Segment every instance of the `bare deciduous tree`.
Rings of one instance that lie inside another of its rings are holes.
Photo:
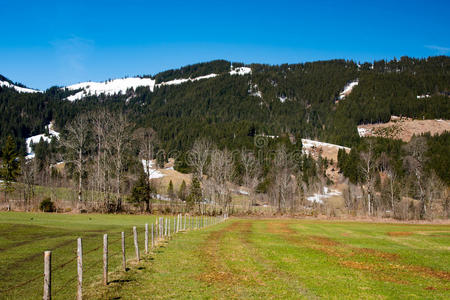
[[[275,153],[273,173],[274,180],[273,185],[273,196],[276,201],[277,209],[280,214],[288,203],[292,205],[295,185],[296,187],[295,177],[293,174],[293,163],[290,158],[288,154],[284,145],[280,146]]]
[[[373,191],[375,182],[375,178],[374,174],[375,170],[375,162],[373,150],[373,141],[369,140],[368,148],[366,152],[361,152],[360,156],[361,160],[360,169],[364,177],[366,186],[367,194],[367,209],[369,215],[373,214],[373,197],[374,193]]]
[[[113,117],[109,112],[105,110],[101,110],[93,114],[92,119],[93,132],[95,137],[96,147],[96,175],[95,184],[97,191],[101,193],[105,201],[104,205],[107,210],[109,209],[109,192],[108,171],[110,167],[108,161],[108,143],[107,139],[111,128],[111,121]]]
[[[26,159],[22,159],[21,162],[21,181],[22,181],[24,185],[24,189],[23,191],[24,195],[24,199],[26,210],[28,210],[30,201],[34,195],[35,173],[35,169],[32,161]]]
[[[150,193],[151,189],[152,191],[151,184],[149,178],[152,172],[151,163],[152,159],[153,161],[156,138],[156,132],[151,128],[139,128],[134,132],[134,137],[139,144],[139,155],[144,165],[144,170],[147,175],[147,188],[146,190]],[[150,201],[146,201],[146,211],[151,212]],[[148,195],[149,200],[151,195]]]
[[[234,175],[234,165],[233,160],[232,153],[226,149],[224,150],[215,150],[211,151],[211,158],[210,164],[208,170],[208,174],[213,184],[215,192],[219,200],[225,211],[227,211],[229,207],[231,201],[231,197],[230,192],[228,185],[232,180]]]
[[[199,181],[203,181],[203,174],[205,170],[208,161],[209,153],[212,148],[212,144],[207,140],[205,139],[195,140],[192,150],[188,154],[188,162],[194,169],[194,174],[198,177]]]
[[[61,145],[66,149],[66,154],[68,155],[65,160],[70,163],[74,163],[78,177],[78,201],[82,203],[82,179],[85,168],[85,165],[88,157],[87,153],[89,149],[90,124],[87,116],[83,114],[71,121],[66,127],[66,134],[63,134],[60,141]]]
[[[424,176],[424,169],[426,160],[425,153],[427,149],[427,142],[425,137],[413,137],[411,140],[404,148],[408,154],[404,160],[404,164],[409,173],[414,175],[419,193],[418,197],[421,204],[420,218],[423,218],[427,213],[427,208],[425,195]]]
[[[110,145],[109,149],[111,158],[113,158],[111,162],[114,167],[116,196],[117,200],[116,210],[120,211],[122,207],[121,190],[122,177],[124,166],[124,156],[130,144],[131,138],[131,124],[128,120],[127,116],[123,113],[118,113],[111,121],[111,129],[108,136],[108,141]]]
[[[261,171],[261,167],[259,161],[255,156],[253,152],[242,149],[240,155],[241,162],[244,169],[243,180],[244,185],[250,189],[250,193],[251,203],[252,207],[255,203],[255,199],[254,194],[255,190],[259,183],[259,179]]]

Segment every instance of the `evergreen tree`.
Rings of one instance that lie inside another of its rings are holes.
[[[137,204],[145,203],[145,211],[147,212],[151,212],[151,208],[150,205],[152,189],[150,185],[148,183],[148,179],[145,173],[143,172],[142,172],[138,180],[135,184],[132,189],[130,198],[129,199],[130,202]]]
[[[1,186],[4,193],[5,201],[8,201],[7,196],[15,190],[15,188],[12,183],[16,180],[20,173],[20,166],[18,158],[18,154],[16,151],[16,144],[13,138],[9,135],[6,140],[5,146],[2,150],[2,162],[0,170],[0,177],[3,181]]]
[[[187,191],[186,182],[183,180],[180,186],[178,193],[178,198],[183,201],[185,201],[187,197]]]
[[[172,180],[170,180],[167,191],[168,196],[172,201],[175,197],[174,189],[173,185]]]
[[[201,187],[200,182],[196,176],[193,176],[192,182],[190,188],[190,192],[187,198],[187,202],[190,208],[191,208],[196,204],[198,204],[200,206],[202,199],[202,191]]]

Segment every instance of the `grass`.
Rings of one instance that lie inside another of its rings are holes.
[[[446,299],[450,298],[450,227],[441,225],[410,225],[312,221],[281,219],[262,220],[250,219],[233,219],[201,231],[184,233],[160,248],[127,273],[119,272],[115,274],[116,281],[107,287],[93,286],[89,291],[89,298],[108,299],[187,299],[266,299],[355,298]]]
[[[118,254],[121,248],[120,243],[120,232],[125,231],[126,235],[127,257],[134,258],[134,249],[132,243],[132,227],[137,225],[139,241],[142,248],[144,244],[144,224],[155,222],[156,216],[132,215],[102,215],[98,214],[80,215],[32,213],[12,213],[0,212],[0,276],[2,280],[0,287],[0,299],[35,299],[42,296],[43,251],[52,249],[52,289],[55,295],[54,299],[74,298],[76,287],[76,280],[71,279],[76,275],[76,261],[71,259],[76,257],[76,240],[79,236],[83,238],[84,263],[85,269],[84,277],[87,284],[101,280],[102,272],[102,252],[103,234],[108,232],[109,244],[109,250],[112,256],[110,260],[110,271],[121,265],[121,258]],[[21,287],[6,292],[3,291],[33,278],[39,278]],[[68,262],[63,268],[56,267]]]
[[[126,273],[117,268],[112,270],[110,284],[105,287],[101,285],[101,261],[85,277],[85,295],[87,299],[266,299],[354,298],[450,299],[450,225],[421,225],[389,224],[283,219],[231,219],[223,223],[204,229],[178,234],[174,239],[162,244],[138,263],[130,261],[130,268]],[[101,233],[108,230],[113,236],[125,228],[129,231],[132,225],[137,225],[152,221],[151,217],[139,216],[85,215],[57,215],[6,213],[0,215],[0,259],[2,263],[0,274],[9,286],[11,281],[20,282],[33,275],[42,273],[42,251],[54,246],[54,259],[65,258],[54,262],[55,266],[74,255],[76,234],[94,235],[84,246],[86,250],[101,245]],[[42,282],[40,278],[32,292],[22,288],[16,295],[4,295],[0,293],[0,298],[14,297],[18,299],[39,298],[42,292]],[[54,281],[54,289],[63,288],[53,299],[75,298],[75,283],[65,286],[60,283]],[[68,270],[66,266],[58,276],[68,280],[76,272],[74,263]],[[101,260],[100,251],[94,253],[91,263]],[[39,237],[53,235],[52,239],[40,240]],[[55,247],[70,241],[70,246]],[[38,254],[37,259],[32,258],[34,253]],[[133,256],[131,249],[127,252]]]

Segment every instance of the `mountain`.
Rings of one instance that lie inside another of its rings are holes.
[[[148,87],[151,92],[153,92],[155,87],[158,87],[170,85],[176,85],[188,82],[192,82],[200,80],[213,78],[219,75],[218,74],[213,73],[196,77],[178,78],[163,82],[156,83],[157,79],[136,77],[110,80],[103,82],[83,82],[62,88],[71,91],[77,91],[77,93],[67,97],[66,99],[70,101],[79,100],[88,96],[94,95],[98,96],[103,94],[104,95],[110,96],[118,94],[125,94],[130,89],[135,89],[139,87]],[[251,73],[251,69],[247,67],[242,67],[234,68],[232,66],[229,75],[243,75]]]
[[[36,93],[41,92],[41,91],[28,88],[21,84],[16,83],[15,85],[12,81],[1,75],[0,76],[0,87],[12,88],[18,92],[25,93]]]
[[[405,57],[388,61],[376,61],[372,63],[360,63],[344,60],[317,61],[297,64],[270,65],[233,63],[221,60],[191,65],[151,75],[145,75],[102,82],[85,82],[63,87],[53,87],[41,93],[15,84],[1,76],[0,97],[0,108],[3,113],[0,119],[0,139],[11,133],[20,144],[25,154],[25,138],[44,132],[45,126],[54,120],[55,127],[60,131],[66,123],[82,112],[96,111],[101,108],[126,112],[137,126],[150,126],[156,130],[162,147],[167,150],[187,150],[196,138],[203,136],[213,139],[219,146],[228,148],[253,147],[253,137],[257,134],[310,138],[341,145],[352,146],[360,140],[356,125],[371,123],[388,122],[393,115],[425,119],[450,119],[450,59],[447,55],[420,59]]]

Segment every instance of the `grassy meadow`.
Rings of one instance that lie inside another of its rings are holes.
[[[143,251],[144,239],[144,224],[156,221],[156,216],[132,215],[70,214],[54,214],[36,213],[0,212],[0,276],[3,280],[0,286],[0,299],[37,299],[42,298],[43,282],[43,251],[52,250],[52,283],[53,299],[74,299],[76,294],[76,259],[76,239],[82,236],[83,244],[84,277],[86,285],[102,279],[102,252],[103,234],[108,232],[110,259],[110,270],[114,270],[121,265],[121,257],[119,253],[121,249],[120,232],[125,230],[126,238],[127,258],[134,258],[134,249],[132,237],[132,227],[137,225],[140,244]],[[12,287],[25,282],[33,278],[37,279],[18,288],[7,290]]]
[[[130,269],[126,273],[117,268],[111,268],[109,286],[101,286],[101,249],[87,254],[85,264],[93,266],[85,277],[85,299],[313,299],[318,298],[415,299],[450,299],[450,225],[421,225],[285,219],[233,219],[201,230],[182,232],[171,240],[162,244],[138,263],[133,262],[131,239],[127,240]],[[121,230],[131,231],[132,226],[152,222],[155,217],[143,216],[99,215],[62,215],[19,213],[0,213],[0,274],[7,284],[2,289],[36,275],[42,274],[43,250],[53,249],[53,267],[75,256],[75,238],[81,236],[85,238],[84,251],[101,245],[102,234],[107,231],[111,234],[110,241],[118,237]],[[53,290],[59,290],[53,299],[75,299],[75,282],[64,285],[75,273],[75,262],[54,273]],[[5,294],[0,293],[0,298],[37,299],[42,296],[42,279],[13,293]],[[114,266],[120,266],[119,256],[111,258]],[[120,242],[110,248],[113,253],[120,249]]]

